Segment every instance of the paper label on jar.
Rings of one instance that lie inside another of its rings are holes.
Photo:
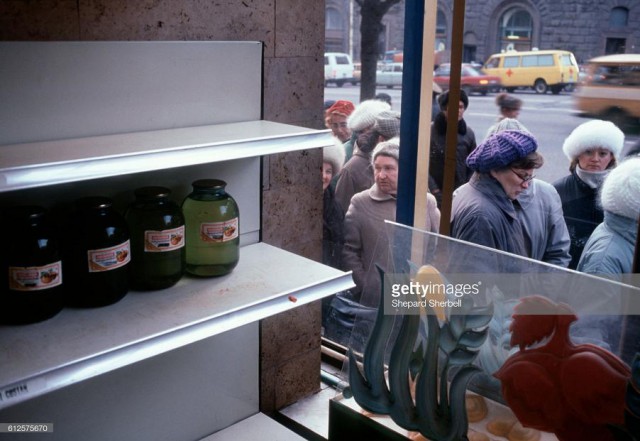
[[[209,223],[200,223],[200,236],[202,241],[207,242],[214,242],[218,243],[232,240],[238,237],[239,232],[238,223],[238,217],[226,221]]]
[[[17,291],[34,291],[52,288],[62,284],[62,265],[61,260],[47,265],[28,267],[15,267],[11,266],[8,268],[9,278],[9,289]]]
[[[144,252],[163,252],[175,250],[185,246],[185,242],[184,238],[185,234],[185,228],[184,225],[177,228],[158,231],[150,230],[144,231]]]
[[[123,266],[129,263],[131,258],[130,247],[130,242],[128,239],[126,242],[112,247],[93,250],[88,250],[87,254],[88,258],[88,262],[89,272],[99,272],[112,270]]]

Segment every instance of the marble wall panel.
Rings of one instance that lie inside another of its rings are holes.
[[[24,41],[71,40],[79,39],[79,24],[76,0],[42,0],[37,2],[31,1],[0,1],[0,40],[7,41],[19,40]]]

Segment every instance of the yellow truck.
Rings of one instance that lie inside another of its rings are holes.
[[[502,85],[509,93],[518,88],[533,88],[536,93],[543,94],[549,90],[554,94],[559,94],[565,87],[571,90],[578,80],[579,68],[572,52],[561,50],[536,50],[532,51],[510,51],[491,55],[484,64],[482,69],[486,74],[500,77]]]

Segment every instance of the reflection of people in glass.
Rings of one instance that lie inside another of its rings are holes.
[[[631,273],[638,229],[638,220],[640,216],[640,158],[634,157],[623,162],[609,174],[602,186],[601,195],[601,203],[604,210],[604,221],[596,227],[586,244],[579,262],[577,270],[593,274],[622,274]]]
[[[624,145],[624,133],[610,121],[592,120],[577,127],[566,139],[563,145],[563,151],[570,161],[570,174],[552,183],[560,195],[564,215],[571,241],[570,253],[572,258],[568,268],[576,269],[581,254],[587,240],[595,228],[603,219],[603,212],[597,202],[597,196],[602,183],[611,170],[616,164],[616,158],[620,155]]]
[[[372,155],[375,182],[372,187],[353,196],[345,218],[345,242],[343,252],[343,269],[353,271],[353,278],[356,285],[354,293],[361,303],[368,306],[378,306],[381,286],[380,277],[375,267],[376,263],[386,270],[388,261],[388,248],[384,225],[385,220],[395,220],[398,173],[399,143],[398,137],[378,144]]]
[[[474,172],[469,182],[459,188],[453,200],[451,224],[452,237],[523,256],[529,256],[531,251],[527,249],[522,225],[517,212],[520,208],[517,198],[530,184],[534,177],[533,171],[543,165],[543,157],[537,153],[537,140],[527,132],[509,130],[496,133],[482,142],[467,158],[467,164]]]

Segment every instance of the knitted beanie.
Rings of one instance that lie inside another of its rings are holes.
[[[326,111],[326,115],[328,116],[335,113],[347,117],[354,111],[355,107],[351,101],[345,100],[336,100]]]
[[[340,171],[345,161],[346,155],[345,149],[343,144],[338,138],[334,137],[334,144],[323,148],[323,161],[332,165],[333,171],[333,176],[336,176]]]
[[[530,133],[530,132],[521,122],[516,119],[510,118],[504,118],[492,126],[491,126],[487,133],[487,136],[503,131],[512,130]]]
[[[636,220],[640,217],[640,157],[632,157],[622,162],[609,173],[602,186],[601,193],[601,203],[604,210],[629,218]]]
[[[515,161],[525,157],[531,153],[535,152],[537,148],[537,141],[530,133],[522,131],[507,130],[493,134],[488,137],[470,153],[466,161],[468,167],[475,171],[486,173],[490,171],[504,168]]]
[[[400,135],[400,113],[396,111],[391,110],[387,110],[379,113],[375,119],[374,130],[383,137],[387,140]]]
[[[597,120],[592,120],[582,124],[575,128],[569,136],[565,140],[563,146],[563,151],[570,161],[576,159],[579,155],[587,150],[600,147],[609,150],[618,159],[624,146],[624,134],[616,125],[609,121]]]
[[[347,121],[348,126],[352,131],[359,132],[363,131],[371,127],[375,124],[375,117],[381,112],[392,108],[386,103],[382,101],[373,99],[371,100],[366,100],[360,103],[350,115]]]
[[[377,157],[381,155],[391,157],[396,159],[396,161],[399,161],[399,152],[400,140],[397,136],[386,141],[378,143],[374,150],[372,154],[372,164],[374,164]]]
[[[447,109],[449,98],[449,89],[438,96],[438,103],[441,110]],[[460,90],[460,101],[462,101],[464,105],[464,109],[467,109],[469,104],[469,98],[464,90]]]

